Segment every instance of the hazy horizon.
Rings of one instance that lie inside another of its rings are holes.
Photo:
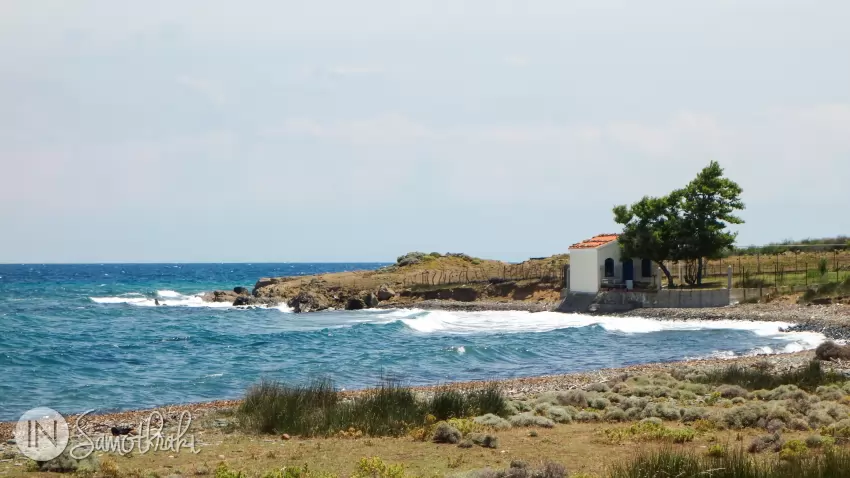
[[[204,263],[389,262],[409,251],[461,252],[484,258],[514,261],[566,252],[570,245],[600,233],[616,232],[611,207],[683,186],[713,159],[744,189],[744,225],[736,226],[740,246],[849,233],[846,185],[850,170],[850,81],[848,3],[837,1],[717,1],[697,4],[660,0],[636,3],[623,0],[568,1],[442,0],[414,5],[386,0],[293,2],[200,0],[142,2],[8,0],[0,3],[0,223],[0,263]]]

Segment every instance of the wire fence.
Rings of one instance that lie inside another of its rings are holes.
[[[769,255],[742,256],[705,262],[703,266],[703,284],[708,285],[720,283],[725,287],[727,283],[728,269],[732,267],[734,288],[774,288],[818,285],[833,282],[841,282],[850,278],[850,254],[846,251],[835,251],[821,254],[801,253],[788,253]],[[675,286],[687,286],[687,265],[681,262],[669,262],[665,264],[673,277]]]
[[[478,267],[442,269],[437,268],[403,274],[395,273],[383,274],[379,271],[370,271],[348,277],[343,280],[335,279],[327,280],[321,277],[309,277],[302,278],[294,277],[290,279],[301,288],[313,281],[321,282],[332,288],[349,288],[365,290],[375,290],[383,285],[409,287],[434,286],[444,286],[483,283],[495,283],[511,281],[534,280],[551,283],[560,288],[565,287],[568,268],[563,265],[511,264],[498,267]]]

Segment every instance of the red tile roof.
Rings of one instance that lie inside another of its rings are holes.
[[[573,244],[569,249],[580,249],[597,248],[617,240],[619,234],[601,234],[586,240],[579,243]]]

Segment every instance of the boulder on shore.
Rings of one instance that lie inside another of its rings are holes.
[[[379,301],[384,301],[392,299],[396,295],[395,291],[391,289],[386,285],[382,285],[379,289],[377,293],[377,297]]]
[[[372,308],[377,306],[379,302],[378,298],[377,298],[376,294],[372,293],[373,292],[368,292],[363,295],[363,302],[367,308]]]
[[[294,297],[288,301],[287,305],[292,308],[294,313],[303,313],[324,310],[330,307],[330,302],[327,297],[314,291],[301,291]]]
[[[250,295],[250,291],[248,288],[240,286],[236,286],[238,287],[234,287],[233,292],[237,294],[238,295]]]

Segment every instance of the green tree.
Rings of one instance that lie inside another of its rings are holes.
[[[668,281],[668,286],[673,287],[673,277],[663,263],[668,260],[697,262],[696,273],[691,282],[701,285],[704,258],[715,259],[731,248],[737,235],[727,230],[728,225],[744,223],[734,212],[744,209],[744,205],[740,198],[742,190],[738,184],[723,176],[723,170],[717,162],[712,161],[684,188],[676,190],[663,197],[645,197],[630,206],[620,205],[613,209],[615,221],[624,227],[619,239],[622,257],[648,259],[658,264]]]
[[[727,230],[728,225],[744,223],[735,213],[745,208],[740,196],[743,190],[737,183],[724,176],[722,167],[716,161],[712,161],[683,189],[674,193],[680,200],[681,218],[679,236],[679,246],[673,259],[697,261],[696,285],[702,285],[703,259],[716,259],[733,246],[737,234]]]
[[[663,262],[675,256],[681,223],[678,207],[681,202],[677,192],[672,195],[658,198],[646,196],[639,201],[629,206],[624,205],[616,206],[613,210],[615,221],[623,226],[623,230],[618,239],[621,249],[621,258],[636,258],[649,259],[658,265],[667,278],[669,288],[674,286],[672,276]]]

